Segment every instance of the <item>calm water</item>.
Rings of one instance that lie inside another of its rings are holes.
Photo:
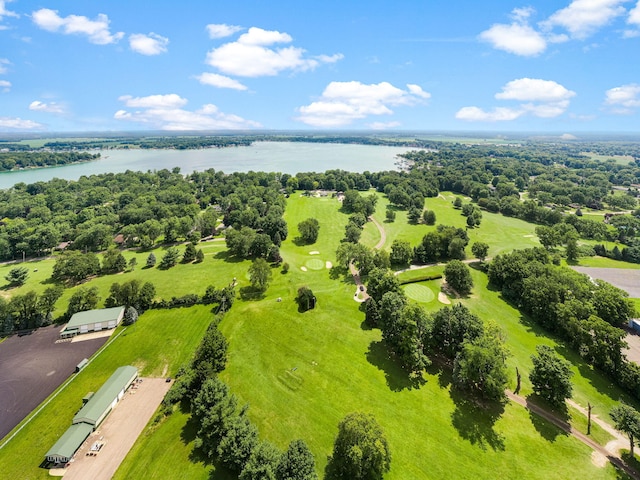
[[[59,178],[73,180],[94,174],[123,172],[127,170],[140,171],[180,168],[183,174],[210,169],[226,172],[269,171],[293,174],[300,172],[314,171],[321,172],[332,169],[339,169],[357,172],[370,171],[395,170],[396,154],[407,152],[408,148],[401,147],[287,142],[257,142],[248,147],[236,147],[216,149],[188,150],[109,150],[101,151],[102,159],[93,162],[56,167],[6,172],[0,173],[0,189],[8,188],[19,182],[31,183]]]

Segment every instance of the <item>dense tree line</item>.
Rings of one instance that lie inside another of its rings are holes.
[[[512,302],[528,314],[534,321],[562,338],[590,364],[606,372],[616,383],[640,399],[640,366],[627,360],[622,350],[627,346],[624,340],[626,332],[620,328],[635,314],[634,307],[625,292],[603,281],[595,280],[567,268],[553,265],[549,253],[541,247],[498,255],[490,264],[488,274],[491,284],[500,289],[505,299]]]
[[[8,152],[0,151],[0,171],[7,171],[17,169],[54,166],[58,166],[75,163],[86,162],[99,159],[100,153],[76,152],[22,151],[12,151]],[[0,145],[3,149],[6,145]]]

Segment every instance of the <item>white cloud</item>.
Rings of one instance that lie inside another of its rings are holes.
[[[580,39],[584,39],[591,35],[601,28],[608,24],[615,18],[625,13],[627,11],[620,5],[628,0],[573,0],[570,5],[553,13],[547,20],[541,23],[542,28],[549,30],[556,26],[564,28],[570,33],[572,38]]]
[[[63,114],[67,112],[64,106],[58,103],[54,102],[46,103],[39,101],[33,101],[29,106],[29,110],[45,112],[55,114]]]
[[[10,65],[11,63],[8,59],[2,58],[0,58],[0,74],[6,74],[8,70],[7,65]]]
[[[71,34],[86,35],[91,43],[102,45],[114,43],[118,42],[124,35],[123,31],[112,34],[109,29],[109,18],[104,14],[99,14],[94,21],[84,16],[72,15],[65,17],[60,17],[56,10],[43,8],[32,13],[32,20],[38,27],[51,32],[60,32],[64,34]]]
[[[480,39],[492,44],[494,48],[518,55],[525,56],[535,56],[543,52],[546,48],[547,42],[543,36],[529,25],[527,21],[534,10],[530,9],[513,9],[512,14],[513,22],[510,24],[494,24],[490,28],[479,35]]]
[[[374,130],[383,130],[395,128],[401,126],[401,123],[396,121],[391,121],[393,122],[373,122],[367,125],[370,128]]]
[[[408,90],[403,90],[394,86],[387,82],[382,82],[378,84],[365,84],[355,81],[349,82],[332,82],[326,87],[319,100],[298,108],[300,115],[295,119],[309,125],[324,127],[330,127],[347,125],[356,120],[372,115],[389,115],[394,113],[390,107],[406,105],[415,105],[430,97],[429,93],[423,91],[419,86],[411,84],[407,86]]]
[[[0,88],[4,93],[9,92],[12,85],[9,81],[4,80],[0,80]]]
[[[206,72],[194,77],[202,84],[209,85],[220,88],[226,88],[244,91],[248,89],[245,85],[232,78],[217,74],[208,72]]]
[[[167,46],[170,40],[152,32],[147,35],[141,34],[131,34],[129,37],[130,48],[134,51],[141,54],[151,56],[167,52]]]
[[[605,95],[605,104],[611,113],[620,114],[629,114],[634,113],[635,109],[640,108],[640,84],[628,84],[606,90]]]
[[[7,9],[6,5],[7,1],[1,0],[0,1],[0,21],[5,17],[13,17],[17,18],[20,16],[15,12],[11,11]]]
[[[514,120],[525,114],[524,110],[517,110],[509,108],[501,107],[494,108],[492,111],[485,111],[478,107],[472,106],[467,107],[463,107],[456,113],[455,118],[460,120],[471,121],[483,121],[487,122],[508,121]]]
[[[41,129],[45,126],[35,121],[29,120],[25,120],[18,117],[0,117],[0,129],[32,130],[37,129]]]
[[[184,106],[189,101],[176,94],[167,94],[165,95],[152,95],[144,97],[133,97],[129,95],[125,95],[118,98],[118,100],[124,102],[125,106],[135,108],[176,108]]]
[[[314,69],[322,63],[334,63],[342,58],[341,54],[331,56],[321,55],[314,58],[306,58],[304,49],[292,46],[276,48],[269,48],[275,44],[289,43],[293,41],[290,35],[276,31],[268,31],[252,26],[248,31],[240,36],[237,41],[227,43],[208,52],[206,59],[207,64],[214,67],[227,74],[248,77],[274,76],[285,70],[304,71]]]
[[[573,91],[567,89],[558,82],[540,79],[520,78],[509,82],[502,87],[502,91],[494,95],[497,100],[510,100],[522,102],[517,108],[507,107],[497,107],[489,112],[475,106],[462,107],[456,114],[456,118],[468,121],[486,121],[493,122],[514,120],[526,114],[542,118],[552,118],[563,114],[569,106],[570,99],[576,95]]]
[[[209,130],[248,129],[260,127],[259,123],[244,119],[236,115],[223,113],[213,104],[207,104],[198,110],[191,111],[180,108],[186,104],[187,100],[175,94],[153,95],[145,97],[134,97],[126,95],[119,98],[127,107],[142,108],[136,111],[118,110],[113,117],[118,120],[129,121],[149,126],[155,129],[178,131],[195,130]]]
[[[627,23],[638,25],[640,26],[640,1],[638,1],[638,2],[634,8],[629,11],[629,15],[627,21]]]
[[[235,26],[224,24],[210,24],[206,26],[210,38],[213,39],[224,38],[230,36],[239,31],[243,30],[243,28],[239,26]]]
[[[521,78],[509,82],[502,87],[502,92],[496,94],[494,98],[505,100],[533,101],[544,102],[555,102],[565,100],[575,96],[575,92],[571,91],[554,81],[526,78]]]

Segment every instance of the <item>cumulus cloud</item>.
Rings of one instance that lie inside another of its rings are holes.
[[[383,130],[395,128],[401,126],[401,123],[396,121],[391,121],[393,122],[373,122],[367,125],[367,126],[373,130]]]
[[[528,19],[534,11],[528,8],[513,9],[512,16],[513,21],[509,24],[494,24],[490,28],[479,35],[480,39],[493,45],[494,48],[518,55],[525,56],[535,56],[543,52],[547,46],[547,41],[542,35],[528,24]]]
[[[429,98],[430,94],[417,85],[407,85],[407,90],[400,89],[387,82],[382,82],[378,84],[365,84],[355,81],[349,82],[331,82],[324,90],[319,100],[298,108],[300,114],[296,119],[306,124],[321,127],[333,127],[351,124],[356,120],[365,118],[372,115],[389,115],[394,113],[390,107],[415,105]]]
[[[90,42],[95,44],[102,45],[117,43],[124,35],[123,31],[112,34],[109,29],[109,18],[104,14],[99,14],[94,21],[85,16],[71,15],[64,17],[59,16],[58,11],[45,8],[32,12],[32,19],[35,24],[42,29],[52,32],[59,32],[65,34],[74,34],[87,36]]]
[[[45,126],[35,121],[29,120],[25,120],[18,117],[0,117],[0,129],[9,130],[30,130],[41,129]]]
[[[611,113],[620,114],[629,114],[634,113],[635,109],[640,108],[640,85],[636,84],[628,84],[609,89],[605,93],[605,104]]]
[[[634,8],[629,11],[629,15],[627,21],[628,23],[633,24],[640,26],[640,1],[638,1],[638,2]]]
[[[167,52],[167,46],[169,42],[169,39],[151,32],[147,35],[143,34],[131,34],[129,37],[130,48],[134,51],[143,55],[151,56],[161,54]]]
[[[2,21],[4,17],[13,17],[18,18],[19,16],[18,14],[14,12],[7,9],[6,5],[7,1],[1,0],[0,1],[0,21]],[[0,26],[0,30],[2,30],[6,28],[1,25]]]
[[[246,86],[236,80],[229,77],[209,72],[205,72],[195,77],[201,84],[213,86],[219,88],[226,88],[244,91],[248,89]]]
[[[244,29],[242,27],[224,24],[210,24],[205,27],[211,39],[225,38],[232,35]]]
[[[67,112],[64,106],[58,103],[54,102],[46,103],[39,101],[34,101],[29,105],[29,109],[33,111],[38,111],[55,114],[63,114]]]
[[[239,116],[222,112],[214,104],[207,104],[194,111],[181,108],[189,102],[175,93],[165,95],[153,95],[145,97],[133,97],[129,95],[122,96],[118,99],[130,108],[139,108],[140,110],[130,111],[122,109],[113,114],[115,119],[143,124],[155,129],[178,131],[195,130],[210,130],[247,129],[261,127],[259,123],[245,119]]]
[[[487,111],[475,106],[462,107],[455,115],[457,119],[469,121],[484,121],[493,122],[514,120],[526,114],[542,118],[551,118],[556,117],[564,113],[568,107],[571,99],[576,94],[555,81],[526,78],[521,78],[509,82],[502,87],[502,91],[494,95],[497,100],[508,100],[522,102],[516,107],[497,107],[492,110]]]
[[[0,80],[0,87],[1,91],[5,93],[10,91],[10,89],[12,85],[9,81],[4,80]]]
[[[247,32],[242,34],[236,41],[224,44],[208,52],[206,59],[207,64],[216,68],[225,74],[246,77],[274,76],[285,70],[300,71],[312,70],[324,63],[334,63],[342,58],[341,54],[331,56],[323,55],[315,57],[306,57],[304,49],[292,46],[280,47],[274,47],[274,44],[287,44],[292,42],[292,38],[289,34],[276,31],[270,31],[255,27],[251,27]]]
[[[564,28],[569,32],[572,38],[581,39],[585,39],[601,28],[607,25],[615,18],[625,13],[627,11],[620,5],[628,0],[573,0],[570,5],[553,13],[547,20],[541,23],[542,27],[549,30],[557,26]]]
[[[2,58],[0,58],[0,74],[6,74],[8,70],[7,65],[10,65],[11,63],[8,59]]]

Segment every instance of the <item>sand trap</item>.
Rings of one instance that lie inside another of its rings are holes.
[[[537,235],[531,234],[526,234],[528,235],[523,235],[524,238],[533,238]]]
[[[441,303],[446,304],[451,304],[451,302],[447,295],[442,292],[439,292],[438,295],[438,299]]]
[[[311,255],[317,255],[321,253],[318,251],[312,251],[308,253]]]
[[[306,272],[307,270],[306,266],[301,266],[301,268],[300,266],[301,270]]]
[[[328,261],[326,261],[325,264],[326,269],[331,269],[333,265],[332,266],[332,262]]]

